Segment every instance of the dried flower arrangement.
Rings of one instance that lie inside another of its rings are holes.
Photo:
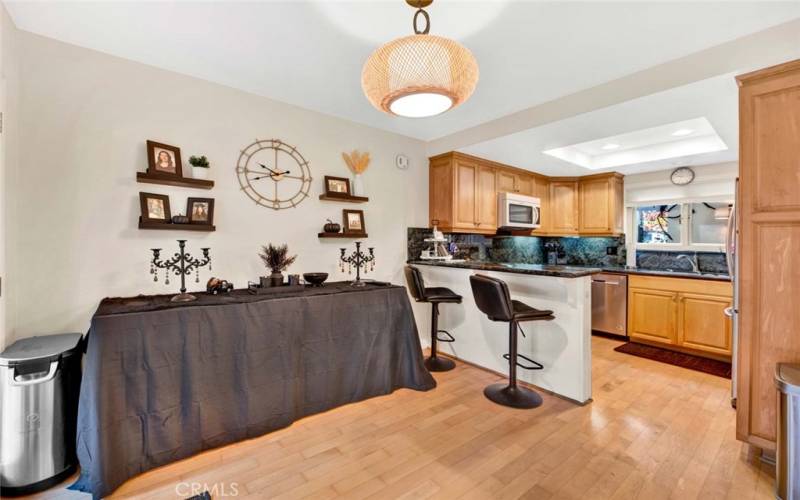
[[[288,254],[288,245],[286,244],[275,246],[270,243],[266,246],[262,246],[262,252],[258,254],[265,266],[271,270],[273,274],[279,274],[293,263],[296,259],[297,255],[289,257]]]
[[[349,169],[355,174],[363,174],[368,168],[371,160],[369,152],[362,153],[357,150],[354,150],[350,153],[342,153],[342,156]]]

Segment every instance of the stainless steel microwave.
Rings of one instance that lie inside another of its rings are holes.
[[[539,198],[513,193],[498,193],[498,228],[507,229],[537,229],[540,225],[540,202]]]

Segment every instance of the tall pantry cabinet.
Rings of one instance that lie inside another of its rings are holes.
[[[740,148],[737,251],[739,259],[738,287],[739,291],[739,339],[737,377],[737,437],[761,448],[774,450],[776,435],[777,394],[773,380],[775,365],[779,362],[800,362],[800,60],[790,62],[737,77],[739,88]]]

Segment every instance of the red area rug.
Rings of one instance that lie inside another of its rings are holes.
[[[632,342],[628,342],[613,349],[616,351],[673,365],[718,376],[729,379],[731,378],[731,363],[716,360],[669,350]]]

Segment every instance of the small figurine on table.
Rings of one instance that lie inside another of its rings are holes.
[[[228,293],[234,289],[234,285],[226,280],[223,280],[215,277],[211,277],[207,283],[206,289],[208,293],[215,295],[222,293]]]

